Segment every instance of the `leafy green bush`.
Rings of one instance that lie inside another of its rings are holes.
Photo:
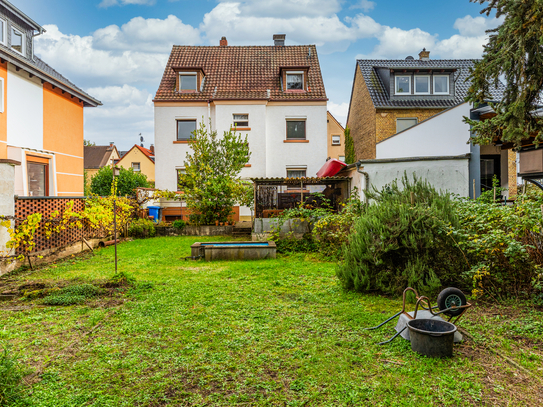
[[[117,196],[135,196],[137,187],[149,188],[150,186],[149,182],[144,174],[140,172],[134,172],[133,169],[127,169],[120,167],[120,172],[118,177],[116,178],[117,184],[116,188]],[[100,196],[107,196],[112,195],[113,173],[111,166],[104,166],[93,176],[90,182],[90,189],[93,194]]]
[[[129,235],[133,237],[140,238],[154,237],[156,234],[155,225],[153,221],[146,219],[141,218],[136,220],[131,223],[128,229]]]
[[[185,228],[186,224],[183,220],[175,220],[174,222],[173,220],[172,226],[177,229],[181,230]]]
[[[91,284],[84,283],[65,287],[57,291],[53,292],[43,300],[43,305],[64,306],[80,304],[85,302],[89,299],[97,296],[103,293],[103,290]]]
[[[16,405],[22,405],[24,400],[22,384],[23,373],[18,365],[16,360],[9,352],[6,346],[0,354],[0,407]]]
[[[404,175],[400,189],[396,181],[379,192],[375,190],[368,193],[368,197],[373,201],[355,222],[354,230],[344,248],[344,260],[338,265],[337,276],[345,288],[360,291],[377,291],[389,294],[400,294],[406,287],[410,286],[427,295],[435,293],[444,285],[461,285],[461,273],[467,266],[461,251],[448,233],[450,226],[457,227],[459,222],[453,201],[449,195],[439,193],[425,181],[414,178],[413,183]]]
[[[111,279],[104,285],[107,287],[126,287],[135,285],[136,281],[136,279],[132,276],[124,272],[119,272],[115,274],[111,277]]]

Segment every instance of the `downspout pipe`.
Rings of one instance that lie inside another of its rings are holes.
[[[368,202],[367,193],[369,186],[369,175],[367,172],[363,171],[360,170],[361,164],[359,160],[355,165],[356,165],[357,172],[364,175],[365,179],[364,190],[364,203],[367,204]]]

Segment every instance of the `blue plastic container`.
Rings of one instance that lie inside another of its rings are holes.
[[[147,208],[149,211],[149,216],[152,216],[154,222],[158,222],[160,218],[160,216],[159,218],[161,208],[158,206],[148,206]]]

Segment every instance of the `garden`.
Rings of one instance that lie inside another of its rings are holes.
[[[479,300],[460,325],[467,334],[451,359],[431,359],[412,353],[408,341],[401,339],[380,347],[377,343],[395,332],[391,326],[378,331],[365,331],[399,310],[402,303],[394,297],[343,290],[336,275],[336,262],[326,261],[316,253],[280,254],[276,260],[225,262],[184,261],[193,242],[225,239],[214,237],[157,237],[130,241],[118,246],[119,274],[114,275],[112,246],[40,268],[32,272],[23,270],[0,279],[0,291],[16,293],[16,299],[0,304],[0,343],[4,353],[0,357],[0,405],[34,406],[285,405],[410,405],[417,403],[447,405],[539,405],[542,399],[543,310],[526,301],[503,300],[499,305]]]

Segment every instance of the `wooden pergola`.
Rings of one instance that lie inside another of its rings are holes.
[[[307,207],[316,208],[328,204],[337,212],[340,208],[340,204],[348,200],[350,193],[350,186],[351,178],[336,176],[335,177],[291,178],[253,178],[254,188],[255,217],[260,218],[266,218],[276,216],[286,209],[297,207],[302,203]]]

